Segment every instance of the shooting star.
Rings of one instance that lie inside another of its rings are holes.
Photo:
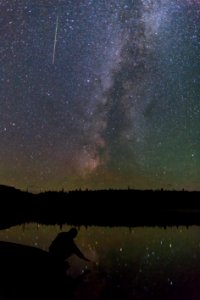
[[[52,64],[54,64],[55,60],[56,49],[57,39],[58,26],[59,22],[59,16],[57,16],[56,21],[55,33],[54,40],[53,52],[52,59]]]

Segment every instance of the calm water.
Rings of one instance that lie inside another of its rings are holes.
[[[69,275],[75,278],[85,270],[92,270],[84,278],[75,291],[75,299],[154,299],[181,299],[196,300],[200,299],[200,227],[193,226],[188,229],[184,227],[162,229],[164,228],[135,228],[130,230],[127,228],[102,228],[96,227],[80,228],[78,235],[75,240],[77,245],[92,262],[88,263],[79,259],[78,257],[73,257],[69,259],[70,264]],[[0,240],[26,244],[47,250],[50,243],[61,230],[58,226],[38,226],[34,223],[29,225],[14,227],[10,229],[0,231]],[[71,228],[68,226],[64,226],[61,231],[66,231]]]

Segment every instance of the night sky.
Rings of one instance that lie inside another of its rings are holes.
[[[0,0],[0,183],[36,191],[47,189],[106,188],[135,188],[200,189],[200,0],[70,0],[50,0],[46,1],[20,0]]]

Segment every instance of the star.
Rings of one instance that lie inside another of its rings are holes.
[[[1,62],[0,83],[0,100],[1,104],[0,117],[0,150],[1,164],[0,183],[25,189],[29,186],[38,187],[33,191],[60,189],[70,190],[82,188],[96,189],[133,187],[139,189],[171,189],[200,190],[199,126],[200,108],[199,101],[200,61],[199,19],[200,13],[200,0],[145,0],[137,1],[125,0],[107,1],[94,0],[83,1],[78,5],[73,1],[50,1],[46,4],[29,1],[25,3],[6,0],[0,3],[1,19],[1,39],[0,58]]]

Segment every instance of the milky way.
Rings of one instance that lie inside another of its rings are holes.
[[[200,167],[200,34],[199,26],[200,4],[199,0],[121,0],[109,1],[87,0],[79,2],[73,1],[50,1],[46,4],[20,0],[18,1],[0,1],[0,59],[1,63],[0,74],[0,182],[31,190],[88,188],[138,188],[199,189]]]

